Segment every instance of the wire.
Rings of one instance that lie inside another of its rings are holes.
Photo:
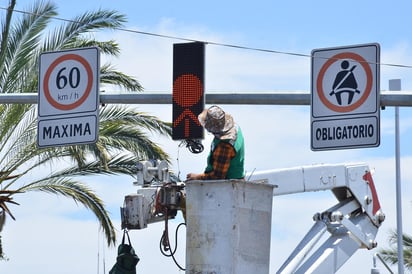
[[[184,268],[179,264],[174,256],[177,250],[178,242],[178,234],[179,228],[183,225],[187,226],[186,225],[186,223],[180,223],[177,227],[175,233],[175,247],[173,251],[172,250],[170,247],[170,244],[168,236],[168,230],[166,226],[160,241],[160,250],[162,254],[166,257],[172,257],[173,260],[180,270],[186,271],[185,270],[187,269]],[[166,249],[162,249],[162,244],[165,244],[163,243],[167,243],[167,247]],[[167,254],[166,251],[170,251],[170,254]]]
[[[182,181],[180,179],[181,170],[180,169],[180,145],[179,143],[177,150],[177,159],[176,157],[178,171],[177,174],[178,181]]]
[[[183,140],[179,145],[179,147],[183,145],[187,145],[186,146],[191,153],[197,154],[203,152],[204,148],[201,142],[201,140],[187,139],[185,140]]]
[[[103,243],[101,246],[101,242],[103,242],[103,239],[99,236],[101,236],[101,234],[99,230],[97,234],[98,235],[97,240],[97,274],[101,273],[100,272],[100,263],[102,263],[103,271],[103,273],[106,273],[105,267],[106,269],[105,262],[105,248]],[[101,259],[100,252],[101,250],[102,252],[102,257]]]
[[[180,226],[184,224],[185,225],[187,224],[183,223],[179,224],[177,228],[176,227],[175,238],[175,247],[173,251],[172,250],[170,246],[168,226],[168,209],[169,208],[165,207],[165,228],[161,237],[160,242],[160,250],[163,255],[167,257],[172,257],[173,260],[180,270],[186,271],[185,270],[177,261],[174,255],[175,255],[177,249],[178,243],[177,234]],[[170,254],[165,253],[170,250]],[[163,245],[163,250],[162,248]]]
[[[100,268],[99,270],[100,262],[100,234],[98,230],[98,232],[97,247],[97,274],[100,274]]]
[[[250,181],[250,179],[254,173],[256,169],[255,167],[250,174],[247,179],[247,181]]]
[[[267,49],[245,46],[237,45],[233,44],[221,43],[210,41],[200,40],[182,37],[155,33],[151,32],[147,32],[135,30],[125,28],[115,27],[114,30],[138,34],[143,35],[151,36],[168,39],[172,39],[191,42],[199,42],[212,45],[240,49],[254,51],[276,54],[296,56],[300,57],[313,58],[313,56],[309,54],[298,53],[294,52],[273,50],[271,49]],[[412,69],[412,65],[408,65],[389,63],[377,63],[377,65],[386,66],[405,68]],[[80,23],[77,21],[63,18],[55,16],[48,16],[49,18],[61,21],[75,23]],[[35,13],[19,10],[14,9],[15,12],[24,14],[35,15],[40,15]],[[4,10],[8,10],[8,8],[0,7],[0,9]],[[322,58],[321,56],[316,58]]]

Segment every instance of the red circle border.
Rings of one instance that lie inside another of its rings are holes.
[[[318,95],[320,99],[325,106],[333,111],[338,112],[349,112],[353,111],[361,106],[366,100],[369,96],[371,92],[372,88],[372,72],[369,66],[367,61],[361,56],[355,53],[349,52],[343,52],[335,55],[328,59],[322,67],[317,78],[316,86]],[[325,96],[323,88],[323,78],[328,68],[335,62],[342,59],[350,59],[355,60],[360,63],[364,70],[366,74],[367,83],[363,94],[360,99],[353,104],[348,106],[337,106],[329,102],[329,101]]]
[[[89,96],[92,89],[93,81],[92,82],[93,76],[93,72],[91,67],[87,60],[80,56],[76,54],[65,54],[54,60],[46,71],[43,84],[44,94],[47,100],[51,105],[57,109],[66,111],[74,109],[80,106]],[[80,99],[70,104],[63,104],[59,103],[51,96],[49,87],[48,85],[49,79],[53,70],[56,66],[62,62],[66,61],[68,60],[73,60],[77,61],[83,65],[87,73],[87,78],[88,80],[86,88],[83,95],[80,98]]]

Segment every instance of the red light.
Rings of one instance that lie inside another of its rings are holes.
[[[191,74],[183,74],[176,79],[173,84],[173,98],[174,102],[183,107],[190,107],[199,102],[203,95],[203,89],[202,82],[195,75]]]
[[[203,129],[196,117],[204,110],[204,43],[194,43],[174,44],[173,73],[173,135],[172,133],[173,140],[192,139],[203,139]]]

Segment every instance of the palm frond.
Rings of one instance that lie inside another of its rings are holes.
[[[139,82],[135,79],[121,72],[114,70],[112,66],[111,66],[107,64],[101,66],[100,73],[101,84],[106,84],[115,85],[123,87],[128,91],[143,91],[143,88]]]
[[[169,157],[158,144],[151,141],[151,134],[171,136],[171,125],[155,117],[125,106],[105,106],[100,109],[99,126],[99,140],[93,144],[73,146],[38,148],[36,144],[37,138],[37,106],[18,104],[0,105],[0,181],[1,185],[0,200],[0,232],[5,222],[6,212],[14,218],[6,204],[15,203],[13,199],[16,195],[33,191],[40,191],[72,198],[76,203],[80,203],[93,212],[105,233],[109,245],[115,242],[115,230],[103,203],[99,197],[82,182],[75,180],[76,176],[122,174],[134,175],[137,161],[145,159],[161,159],[169,161]],[[100,10],[93,12],[87,12],[56,27],[48,28],[57,12],[56,6],[46,0],[35,1],[28,12],[12,20],[13,8],[16,1],[11,0],[6,18],[2,23],[2,29],[0,47],[0,92],[31,92],[37,90],[38,78],[38,62],[40,54],[46,51],[55,51],[63,49],[94,46],[98,46],[103,54],[118,56],[120,49],[114,41],[98,41],[92,38],[92,31],[119,28],[125,21],[125,16],[115,11]],[[102,84],[115,85],[122,87],[129,91],[140,91],[144,89],[137,80],[117,70],[109,64],[101,66],[100,80]],[[38,173],[42,169],[49,168],[50,172]],[[3,254],[0,241],[0,259]]]
[[[115,11],[99,10],[95,12],[87,12],[69,21],[61,27],[51,31],[47,37],[41,51],[49,51],[67,48],[71,48],[73,43],[76,43],[77,39],[79,39],[81,35],[85,33],[102,29],[112,29],[120,27],[126,20],[125,16]]]
[[[386,249],[382,249],[379,251],[385,261],[393,265],[398,263],[398,257],[399,259],[397,248],[397,240],[398,236],[397,232],[393,230],[393,231],[390,232],[389,241],[391,247],[390,247]],[[402,242],[404,258],[404,265],[407,269],[412,270],[412,236],[407,234],[403,234],[402,237]]]
[[[141,159],[160,159],[169,160],[169,158],[157,144],[151,141],[147,131],[162,135],[171,136],[171,129],[170,124],[164,122],[153,116],[141,112],[137,112],[133,109],[122,106],[114,106],[110,105],[103,108],[100,114],[100,132],[99,143],[103,143],[104,147],[119,149],[126,149],[132,152],[136,153],[137,157]]]
[[[120,49],[118,44],[113,40],[105,41],[98,41],[92,38],[91,36],[89,39],[84,37],[80,37],[70,42],[70,45],[66,45],[67,48],[77,48],[94,47],[98,47],[103,54],[112,56],[117,57],[118,57],[120,53]]]
[[[114,233],[115,229],[105,208],[103,201],[89,188],[85,185],[77,181],[67,178],[51,178],[28,184],[17,190],[21,192],[40,191],[58,195],[62,195],[71,198],[76,202],[80,203],[92,211],[97,218],[106,237],[108,245],[116,244],[116,237]]]
[[[17,104],[9,104],[7,105],[3,105],[0,114],[1,123],[0,124],[0,143],[2,147],[8,142],[9,138],[14,130],[18,125],[15,121],[20,121],[29,109],[29,105]]]
[[[2,118],[3,121],[0,133],[0,143],[2,148],[0,162],[3,170],[7,169],[11,166],[19,166],[19,162],[26,161],[31,158],[26,158],[35,151],[32,144],[35,139],[36,134],[35,130],[36,126],[36,112],[34,106],[22,105],[16,105],[10,106],[10,110],[6,112],[8,115]]]
[[[16,0],[11,0],[8,7],[6,17],[4,22],[2,25],[2,30],[0,40],[0,82],[3,78],[4,80],[4,73],[3,72],[5,68],[5,62],[7,55],[7,46],[9,35],[11,24],[12,17],[14,8],[16,3]]]
[[[21,88],[25,86],[24,82],[31,71],[36,68],[29,66],[37,63],[32,61],[37,58],[36,49],[39,45],[40,40],[40,36],[53,16],[57,15],[55,5],[48,2],[40,2],[36,5],[34,5],[32,9],[22,15],[22,20],[15,22],[14,27],[9,35],[7,47],[7,56],[5,59],[5,69],[2,75],[2,92],[22,92]]]
[[[75,166],[71,166],[57,171],[47,177],[50,179],[65,177],[71,177],[93,175],[110,175],[123,174],[132,176],[136,174],[136,164],[138,160],[135,156],[131,155],[118,154],[112,157],[108,163],[106,168],[102,168],[101,162],[97,160],[86,163],[80,168]]]
[[[100,122],[103,126],[107,124],[109,125],[112,123],[118,123],[122,124],[125,123],[129,123],[138,127],[154,132],[164,135],[171,136],[172,130],[171,123],[165,122],[154,116],[143,112],[139,112],[132,108],[119,105],[113,106],[112,104],[101,109],[100,114]]]

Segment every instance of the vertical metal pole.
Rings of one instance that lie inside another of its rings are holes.
[[[397,237],[398,259],[398,274],[404,274],[404,263],[403,246],[402,235],[403,237],[402,224],[402,208],[401,189],[400,166],[400,148],[399,125],[399,107],[395,105],[395,139],[396,161],[396,196],[397,218]],[[401,79],[390,79],[389,82],[389,91],[401,91]]]

